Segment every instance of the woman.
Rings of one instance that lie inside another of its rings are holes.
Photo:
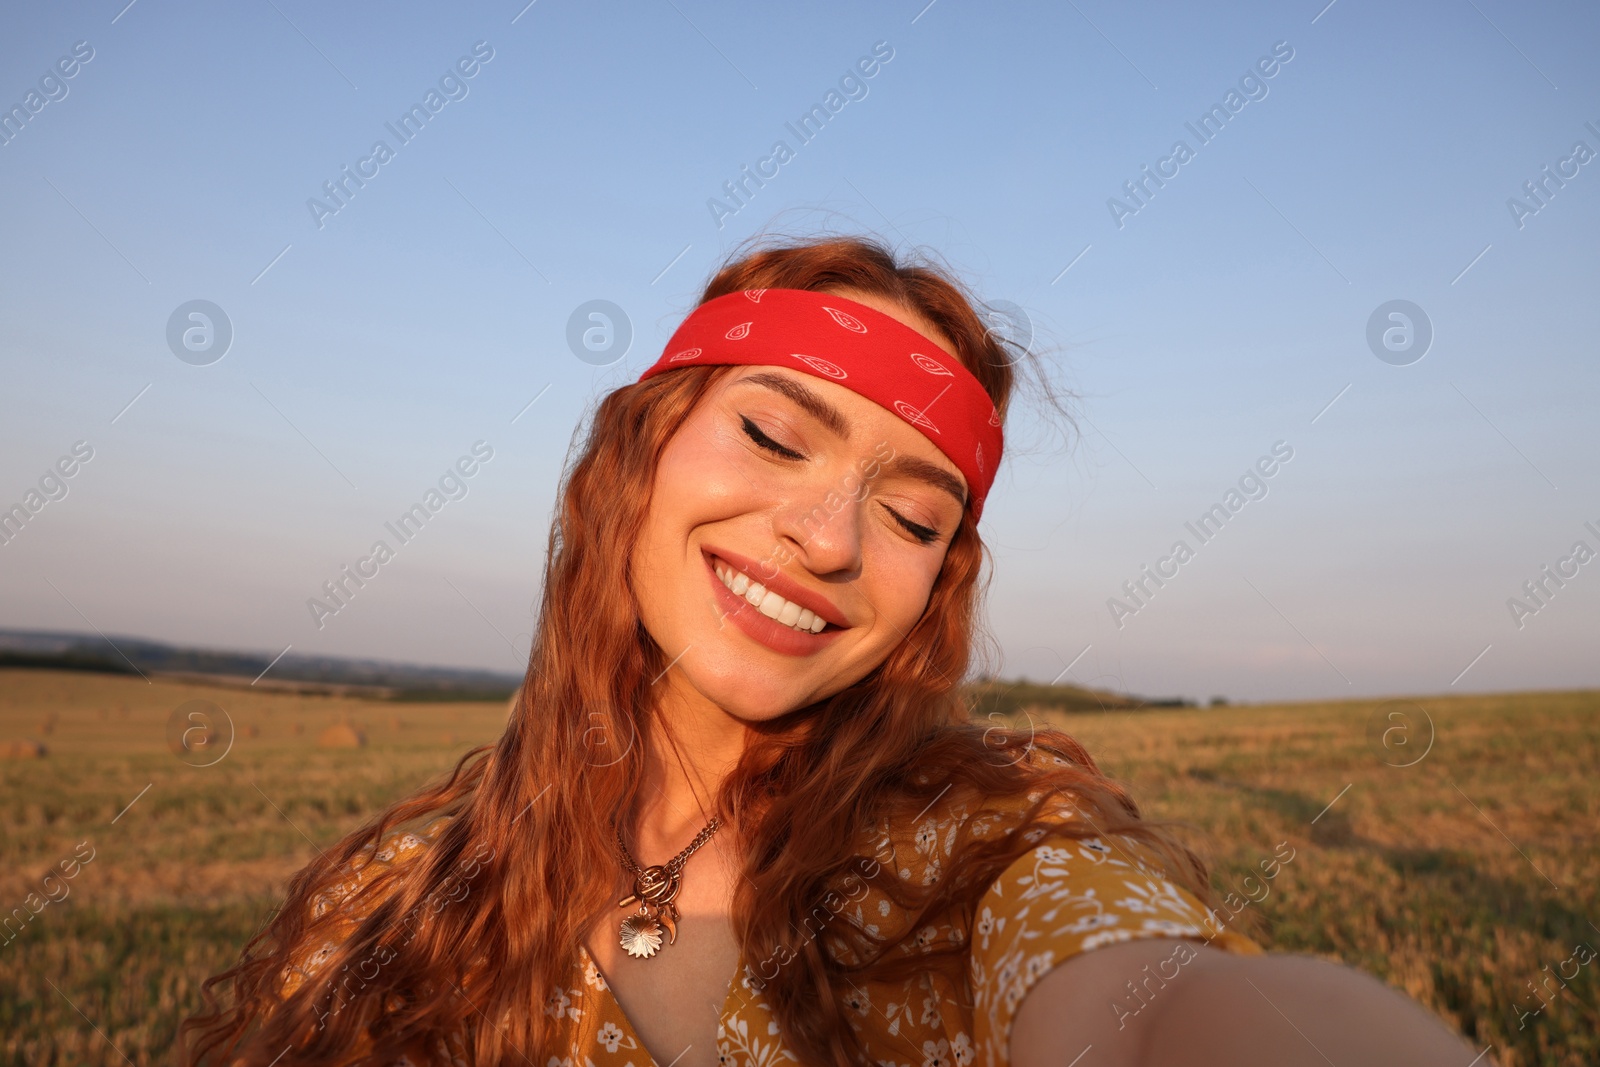
[[[185,1024],[188,1062],[297,1063],[771,1064],[1064,1065],[1093,1048],[1091,1064],[1318,1063],[1467,1064],[1472,1050],[1408,1001],[1357,972],[1312,960],[1270,955],[1213,910],[1204,863],[1135,804],[1070,737],[973,724],[959,696],[977,620],[982,544],[975,529],[997,464],[1015,367],[958,285],[930,266],[904,266],[872,241],[831,239],[760,248],[722,268],[654,365],[600,402],[581,454],[565,476],[549,544],[540,621],[524,683],[502,738],[466,756],[448,780],[401,801],[296,875],[283,908],[232,969],[206,983],[207,1013]]]

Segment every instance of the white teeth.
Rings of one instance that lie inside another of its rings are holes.
[[[740,572],[719,563],[714,565],[715,572],[720,580],[736,595],[744,599],[764,615],[784,624],[805,632],[818,633],[827,625],[826,620],[811,611],[789,601]]]

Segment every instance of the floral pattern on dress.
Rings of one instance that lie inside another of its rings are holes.
[[[994,882],[980,902],[970,966],[974,1002],[972,1032],[977,1059],[984,1064],[1008,1065],[1010,1030],[1027,992],[1055,967],[1078,954],[1106,945],[1148,937],[1192,938],[1236,954],[1253,955],[1265,951],[1252,940],[1231,930],[1209,939],[1205,933],[1203,908],[1191,894],[1135,858],[1140,848],[1132,842],[1088,838],[1041,845],[1016,859]]]
[[[1024,836],[1034,847],[1014,860],[980,899],[970,922],[953,913],[916,924],[886,897],[872,890],[837,915],[876,936],[898,936],[901,951],[918,955],[950,943],[966,946],[965,975],[957,982],[949,973],[930,970],[904,981],[849,986],[839,1000],[872,1063],[887,1067],[1007,1067],[1011,1025],[1028,991],[1053,969],[1085,951],[1138,938],[1191,938],[1237,954],[1260,954],[1263,948],[1236,931],[1226,930],[1207,940],[1200,903],[1143,859],[1139,845],[1120,839],[1073,839],[1042,827]],[[569,981],[550,993],[544,1009],[557,1021],[558,1041],[545,1067],[646,1067],[653,1061],[595,963],[581,944],[576,947]],[[1043,794],[1036,791],[1012,802],[990,797],[976,810],[943,794],[914,824],[900,829],[881,822],[871,849],[887,872],[926,885],[940,874],[963,828],[980,839],[1017,825],[1025,807]],[[723,1007],[717,1031],[718,1067],[790,1067],[800,1060],[784,1042],[760,984],[742,958]],[[336,907],[371,874],[429,846],[448,818],[414,834],[393,833],[354,865],[352,875],[319,908]],[[337,935],[311,951],[286,979],[293,985],[316,970],[337,947]],[[461,1035],[453,1035],[448,1048],[410,1055],[416,1062],[468,1063]],[[1049,813],[1071,819],[1083,813],[1069,798],[1057,796]],[[1062,761],[1051,753],[1033,749],[1030,759]],[[848,961],[855,954],[846,948],[836,953]]]
[[[719,1067],[774,1067],[779,1064],[799,1062],[797,1056],[783,1044],[769,1006],[758,999],[749,1012],[737,1011],[724,1017],[718,1028]]]

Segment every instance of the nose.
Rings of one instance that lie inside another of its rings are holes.
[[[783,503],[774,514],[774,534],[796,559],[815,575],[841,574],[850,579],[860,573],[863,494],[846,492],[843,485],[809,487],[804,495]]]

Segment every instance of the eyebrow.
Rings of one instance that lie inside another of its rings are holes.
[[[788,376],[766,372],[757,372],[745,376],[741,381],[762,386],[783,395],[816,419],[839,438],[849,437],[848,421],[839,409],[802,383]],[[914,456],[900,455],[884,466],[888,472],[920,480],[946,492],[965,508],[966,502],[965,490],[960,480],[935,464]]]

